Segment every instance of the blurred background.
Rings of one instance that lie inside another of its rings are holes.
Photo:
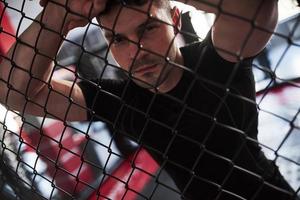
[[[147,153],[140,149],[140,156],[135,156],[135,160],[142,170],[133,173],[130,163],[132,158],[138,147],[135,143],[125,138],[117,138],[107,125],[101,122],[91,123],[68,123],[47,118],[39,118],[31,116],[21,116],[17,113],[12,112],[0,105],[0,139],[1,149],[0,196],[7,199],[14,199],[21,195],[25,195],[24,199],[72,199],[74,194],[77,199],[96,199],[95,190],[102,184],[101,192],[116,200],[126,194],[128,199],[144,199],[151,196],[155,199],[181,199],[168,175],[160,171],[156,163]],[[299,191],[300,183],[300,87],[300,9],[293,0],[279,0],[279,23],[274,35],[265,50],[255,59],[253,70],[255,75],[259,116],[259,141],[268,158],[275,160],[281,172],[295,190]],[[81,78],[90,80],[100,78],[126,78],[117,68],[117,65],[108,51],[106,43],[96,22],[89,25],[73,30],[68,36],[57,57],[58,62],[54,73],[54,77],[72,80],[77,79],[74,73],[78,73]],[[0,43],[1,53],[5,53],[15,39],[15,35],[20,35],[32,21],[41,10],[37,0],[27,1],[6,0],[0,1],[1,25]],[[203,39],[209,30],[214,20],[214,16],[200,11],[195,11],[192,7],[174,3],[184,12],[185,29],[196,31],[197,37],[184,36],[186,43]],[[137,188],[137,192],[126,193],[122,188],[130,176],[137,178],[138,182],[131,180],[130,184]],[[157,181],[151,174],[161,173],[159,182],[165,183],[157,185]],[[105,65],[105,60],[109,60],[110,65]],[[120,191],[113,193],[111,188]],[[113,174],[114,179],[106,174]],[[118,194],[122,196],[112,196]]]

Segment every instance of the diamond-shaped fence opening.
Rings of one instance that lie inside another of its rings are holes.
[[[1,21],[0,44],[1,55],[0,72],[0,199],[107,199],[118,200],[167,199],[248,200],[276,199],[280,200],[299,199],[300,181],[300,119],[300,77],[299,61],[300,41],[300,20],[298,1],[278,1],[273,0],[231,1],[190,0],[184,1],[147,0],[73,0],[12,1],[0,0]],[[280,20],[275,28],[277,8],[278,3]]]

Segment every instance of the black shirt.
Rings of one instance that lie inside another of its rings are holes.
[[[274,184],[282,188],[289,188],[273,165],[264,156],[260,150],[257,140],[257,112],[255,98],[254,80],[251,67],[253,59],[247,59],[237,63],[231,63],[221,58],[213,47],[210,33],[202,43],[195,43],[181,49],[186,69],[178,85],[166,94],[156,94],[140,87],[130,80],[119,81],[111,80],[101,80],[90,82],[81,82],[80,86],[84,94],[89,111],[88,115],[90,120],[101,120],[108,123],[119,133],[127,136],[136,141],[149,151],[160,164],[172,177],[186,199],[213,199],[220,194],[220,199],[241,199],[237,196],[249,199],[256,195],[260,199],[271,199],[273,194],[278,199],[288,199],[287,195],[268,186],[264,183]]]

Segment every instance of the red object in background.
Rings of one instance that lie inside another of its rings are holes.
[[[1,0],[0,5],[0,16],[1,23],[0,42],[0,54],[2,55],[6,53],[15,41],[15,30],[6,11],[5,5]],[[0,56],[0,62],[2,58]]]
[[[145,149],[140,149],[136,155],[132,155],[127,159],[122,162],[112,174],[108,175],[107,174],[108,178],[101,185],[98,191],[96,191],[90,196],[89,200],[104,200],[108,199],[119,200],[133,200],[137,198],[137,193],[141,193],[141,192],[150,181],[155,174],[159,168],[159,166],[156,162],[151,156]]]
[[[36,131],[28,133],[22,131],[21,136],[31,147],[26,149],[27,152],[33,152],[38,151],[41,159],[47,164],[47,173],[50,177],[54,177],[56,187],[70,194],[77,193],[77,194],[85,190],[87,186],[83,184],[78,183],[77,178],[85,183],[90,184],[94,181],[93,172],[89,165],[85,165],[81,160],[82,149],[81,146],[86,142],[86,138],[83,136],[77,135],[75,140],[74,138],[74,134],[72,129],[65,127],[63,123],[59,121],[55,121],[55,122],[43,127],[42,134],[40,132]],[[145,149],[141,149],[121,162],[111,174],[105,174],[106,178],[99,188],[91,194],[88,200],[104,200],[108,199],[119,200],[133,200],[137,198],[138,194],[142,192],[153,177],[159,168],[159,166],[149,153]]]
[[[82,161],[82,155],[83,151],[81,147],[86,141],[85,135],[78,135],[75,137],[72,129],[65,126],[63,122],[59,121],[55,121],[55,122],[48,125],[44,125],[42,130],[42,134],[38,131],[27,133],[23,131],[22,133],[22,137],[26,142],[32,146],[34,151],[38,151],[41,159],[46,163],[47,167],[47,173],[50,177],[54,177],[54,180],[57,187],[66,192],[70,194],[79,193],[85,189],[86,187],[85,183],[89,184],[94,181],[93,172],[90,166],[86,164]],[[32,151],[30,148],[28,150]]]

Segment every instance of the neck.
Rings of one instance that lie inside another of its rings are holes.
[[[165,81],[161,84],[155,89],[150,89],[150,91],[156,93],[154,92],[165,93],[170,91],[174,88],[175,88],[181,79],[183,74],[183,69],[180,67],[178,66],[183,65],[183,58],[181,54],[182,53],[179,53],[176,59],[177,63],[176,61],[177,66],[173,65],[172,64],[172,68],[169,73]]]

